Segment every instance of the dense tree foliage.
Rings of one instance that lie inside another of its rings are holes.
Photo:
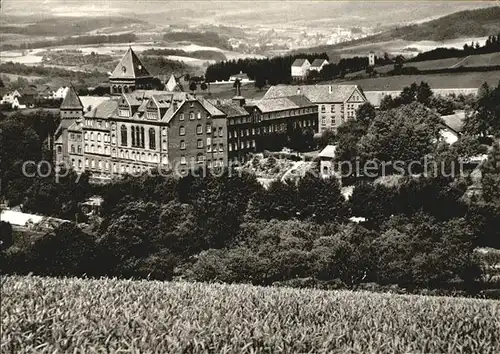
[[[495,88],[490,88],[488,84],[484,83],[479,90],[477,101],[472,110],[466,117],[464,124],[464,129],[469,135],[491,136],[500,136],[500,80],[498,86]]]

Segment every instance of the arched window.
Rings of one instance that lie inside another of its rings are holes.
[[[94,153],[95,153],[95,146],[93,145],[91,145],[91,152]]]
[[[198,134],[202,134],[202,126],[200,123],[198,126],[197,124],[196,133]]]
[[[153,157],[155,163],[158,163],[159,161],[158,155],[156,154],[154,154]]]
[[[156,141],[155,132],[154,128],[150,128],[149,131],[149,148],[153,150],[156,149]]]
[[[89,152],[89,148],[88,144],[85,144],[84,152],[85,150],[85,152]]]
[[[57,152],[58,154],[62,153],[62,147],[61,146],[57,146]]]
[[[184,126],[180,126],[179,131],[179,135],[184,136],[185,134],[185,128]]]
[[[71,145],[71,153],[75,153],[75,149],[74,145]]]
[[[135,147],[136,145],[136,130],[135,126],[132,126],[131,129],[131,143],[132,147]]]
[[[131,154],[133,160],[137,159],[136,158],[135,152],[133,150]]]
[[[121,127],[121,144],[122,146],[126,146],[128,145],[127,140],[127,129],[123,124]]]
[[[148,160],[149,162],[153,162],[152,156],[149,152],[148,156]]]
[[[185,142],[186,141],[182,140],[180,142],[180,149],[183,150],[186,148]]]
[[[93,141],[94,139],[94,134],[92,131],[90,134],[90,140]]]
[[[101,134],[99,133],[97,133],[97,141],[100,142],[101,140]]]
[[[78,155],[79,154],[81,154],[82,150],[81,152],[81,148],[80,144],[77,148]]]

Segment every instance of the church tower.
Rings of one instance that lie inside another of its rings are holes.
[[[119,95],[123,92],[127,93],[139,89],[153,89],[153,77],[143,65],[140,60],[130,46],[128,50],[114,70],[109,78],[110,84],[110,91],[112,95]]]
[[[54,135],[55,162],[58,163],[64,162],[69,163],[68,133],[68,129],[73,123],[82,121],[84,107],[73,86],[71,85],[60,107],[60,112],[61,122]]]

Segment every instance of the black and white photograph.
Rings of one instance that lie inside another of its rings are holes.
[[[0,0],[0,354],[181,353],[312,353],[420,353],[500,353],[500,1],[295,0]]]

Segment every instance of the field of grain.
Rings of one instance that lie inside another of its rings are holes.
[[[341,291],[300,290],[287,288],[265,288],[242,285],[233,285],[190,283],[171,283],[136,281],[58,279],[31,277],[3,277],[2,282],[1,353],[35,352],[40,353],[125,353],[376,353],[500,353],[500,301],[453,298],[414,296]]]

